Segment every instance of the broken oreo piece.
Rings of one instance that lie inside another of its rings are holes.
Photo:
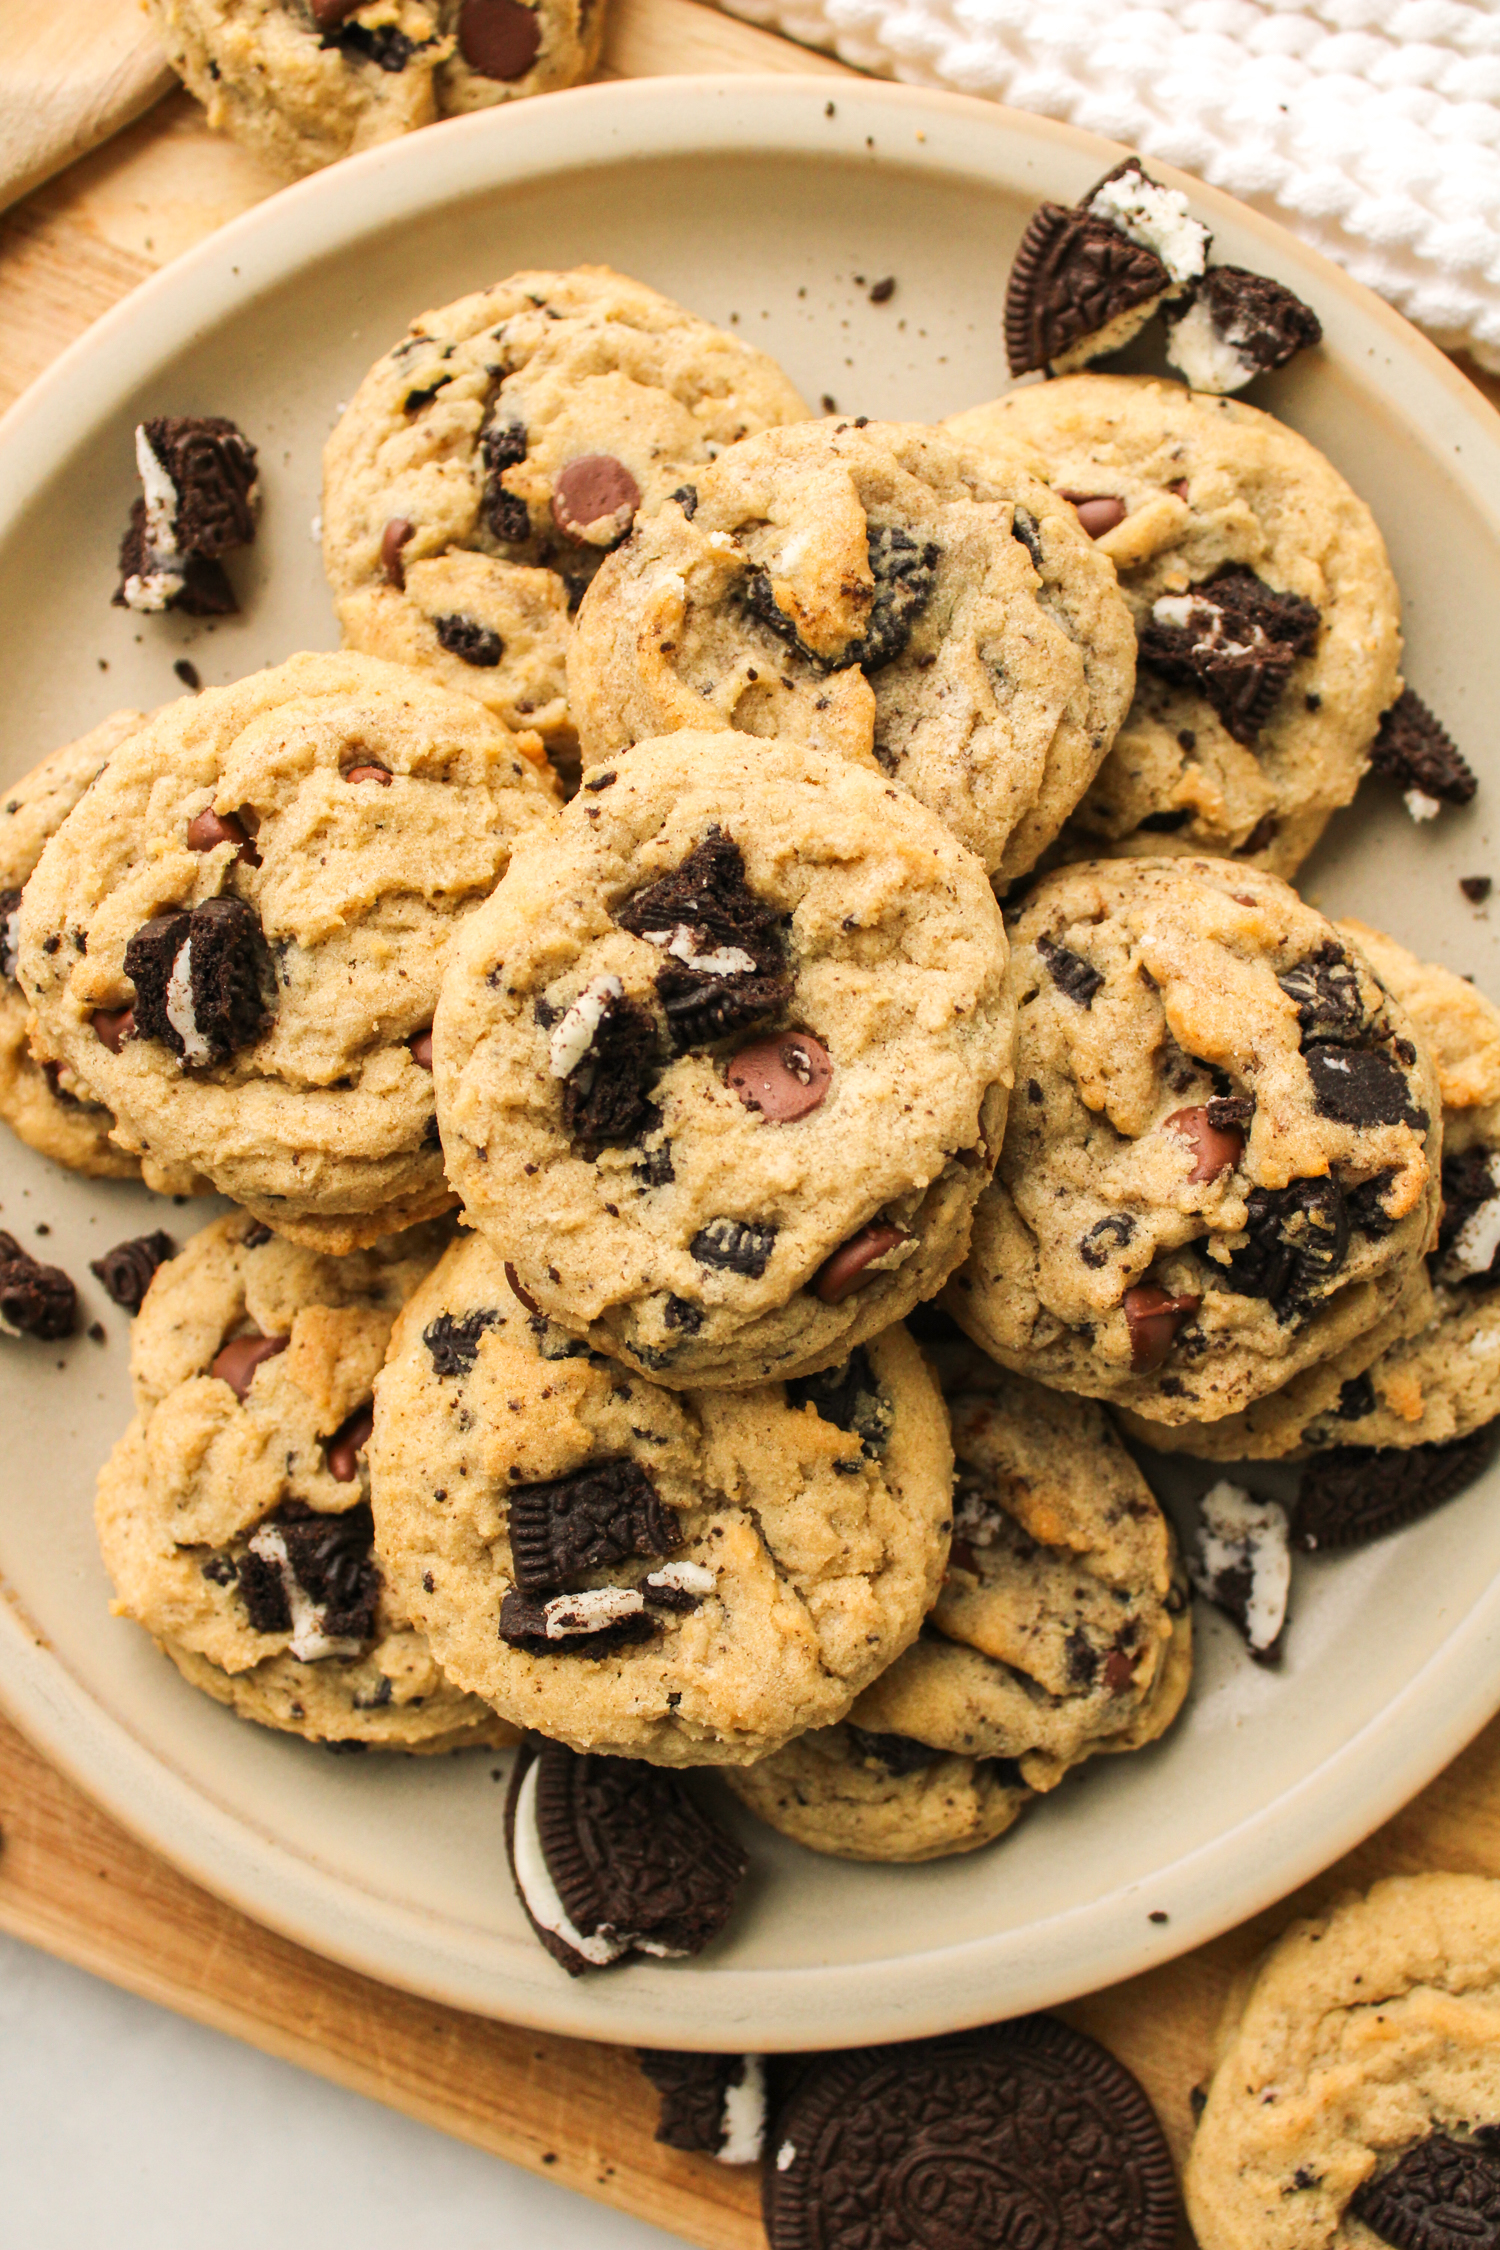
[[[1494,2144],[1494,2127],[1482,2127],[1474,2137],[1461,2139],[1435,2130],[1403,2151],[1394,2164],[1364,2180],[1349,2199],[1348,2211],[1393,2250],[1481,2250],[1482,2245],[1500,2242],[1500,2151]]]
[[[1158,596],[1138,634],[1139,662],[1172,684],[1198,692],[1207,700],[1234,740],[1252,749],[1282,694],[1296,661],[1314,649],[1321,621],[1317,607],[1296,595],[1277,592],[1242,565],[1227,565],[1184,593]]]
[[[1035,942],[1051,980],[1066,996],[1085,1009],[1090,1008],[1094,996],[1106,981],[1104,975],[1076,953],[1060,945],[1044,934]]]
[[[814,669],[825,674],[857,667],[869,675],[895,660],[905,650],[914,628],[932,598],[941,551],[934,541],[919,542],[903,526],[867,524],[866,540],[873,590],[864,630],[835,657],[825,657],[806,646],[795,625],[776,604],[768,572],[755,570],[747,582],[744,598],[746,609]]]
[[[1459,1439],[1402,1448],[1337,1447],[1310,1460],[1302,1471],[1293,1518],[1294,1545],[1309,1552],[1355,1547],[1373,1541],[1422,1518],[1471,1485],[1487,1468],[1500,1441],[1500,1421],[1493,1421]]]
[[[1257,1501],[1248,1491],[1223,1478],[1200,1498],[1200,1517],[1187,1558],[1188,1573],[1195,1590],[1236,1623],[1253,1657],[1271,1663],[1279,1656],[1291,1581],[1288,1515],[1278,1503]]]
[[[700,1265],[734,1272],[751,1279],[760,1278],[773,1252],[777,1230],[775,1225],[763,1225],[724,1217],[711,1220],[693,1236],[689,1252]]]
[[[1210,1271],[1217,1282],[1240,1294],[1264,1297],[1285,1320],[1297,1316],[1341,1269],[1348,1253],[1350,1221],[1346,1199],[1336,1178],[1332,1174],[1293,1180],[1285,1189],[1252,1188],[1247,1200],[1247,1224],[1243,1241],[1230,1251],[1227,1263],[1210,1261]]]
[[[121,580],[114,604],[147,613],[173,609],[192,615],[233,614],[239,607],[219,559],[227,552],[251,542],[255,537],[256,451],[232,422],[220,417],[157,417],[140,424],[135,431],[136,460],[145,493],[134,504],[120,553]]]
[[[1304,1050],[1318,1115],[1356,1128],[1404,1124],[1423,1132],[1430,1122],[1428,1114],[1412,1104],[1407,1078],[1395,1055],[1384,1049],[1367,1049],[1317,1044]]]
[[[1152,181],[1134,155],[1115,168],[1072,208],[1043,204],[1027,226],[1010,273],[1005,308],[1005,338],[1011,375],[1047,368],[1055,374],[1071,371],[1126,345],[1145,324],[1158,304],[1203,274],[1211,235],[1190,216],[1186,196]]]
[[[1329,939],[1278,978],[1279,987],[1295,1005],[1304,1052],[1310,1043],[1351,1043],[1365,1032],[1367,1024],[1355,963],[1336,941]]]
[[[562,1080],[563,1124],[572,1138],[591,1147],[627,1145],[660,1124],[660,1113],[647,1097],[661,1066],[656,1022],[646,1005],[626,997],[618,977],[606,975],[593,979],[550,1028],[548,1051],[550,1075]]]
[[[875,1377],[865,1346],[858,1346],[841,1365],[810,1375],[791,1379],[783,1385],[787,1407],[799,1411],[811,1406],[819,1418],[859,1438],[865,1456],[876,1459],[886,1448],[894,1418],[892,1404]]]
[[[434,617],[433,626],[437,639],[443,648],[473,668],[493,668],[499,665],[504,652],[504,646],[499,633],[460,613]]]
[[[150,921],[129,940],[123,970],[135,987],[134,1036],[166,1045],[185,1067],[212,1067],[259,1040],[271,1022],[275,977],[257,913],[245,900],[220,896],[187,911],[171,911]]]
[[[1239,391],[1257,375],[1285,365],[1298,351],[1320,344],[1323,330],[1315,313],[1289,289],[1269,278],[1229,264],[1209,267],[1186,299],[1162,307],[1168,326],[1166,357],[1194,391],[1223,395]]]
[[[638,1589],[612,1586],[530,1597],[513,1585],[503,1596],[499,1616],[499,1636],[507,1645],[537,1655],[569,1654],[597,1659],[621,1647],[652,1638],[659,1627],[646,1615],[645,1598]]]
[[[565,1476],[511,1488],[508,1497],[508,1535],[516,1585],[527,1595],[557,1591],[588,1571],[604,1568],[627,1558],[666,1556],[683,1544],[676,1513],[661,1501],[649,1473],[629,1455],[594,1461]]]
[[[619,925],[658,949],[665,956],[655,981],[674,1046],[680,1052],[738,1033],[780,1011],[792,998],[793,985],[786,973],[781,918],[748,888],[741,850],[716,823],[675,871],[632,895],[614,915]]]
[[[435,1374],[443,1378],[466,1376],[473,1369],[483,1332],[500,1324],[502,1315],[495,1309],[482,1309],[460,1318],[448,1313],[440,1314],[423,1331],[423,1342],[429,1352]]]
[[[854,1754],[862,1763],[878,1766],[892,1778],[902,1778],[928,1769],[947,1754],[904,1734],[866,1730],[846,1721],[845,1731]]]
[[[76,1285],[62,1269],[38,1262],[7,1232],[0,1231],[0,1332],[54,1342],[71,1336],[79,1326]]]
[[[758,2054],[719,2054],[637,2049],[638,2065],[660,2095],[660,2113],[655,2140],[684,2151],[711,2155],[724,2164],[756,2163],[763,2153],[767,2107],[765,2062]]]
[[[1172,2159],[1140,2084],[1103,2047],[1053,2017],[1033,2016],[951,2037],[823,2055],[810,2062],[778,2113],[763,2173],[763,2215],[771,2250],[843,2250],[867,2244],[890,2250],[994,2250],[1008,2243],[1071,2250],[1171,2250],[1178,2237],[1179,2205]]]
[[[747,1864],[744,1853],[702,1812],[677,1775],[637,1760],[578,1754],[552,1741],[518,1751],[506,1809],[507,1847],[519,1897],[543,1946],[573,1976],[637,1954],[676,1959],[696,1955],[718,1935],[730,1916]]]
[[[1443,726],[1426,704],[1408,687],[1384,714],[1369,755],[1371,769],[1394,781],[1403,789],[1433,803],[1466,804],[1475,796],[1478,779]]]
[[[343,1513],[321,1513],[296,1500],[286,1501],[259,1523],[237,1565],[238,1587],[255,1631],[292,1633],[288,1653],[302,1662],[355,1654],[374,1637],[382,1580],[373,1555],[374,1530],[371,1508],[363,1500]]]
[[[118,1244],[90,1263],[90,1269],[112,1301],[133,1316],[138,1312],[151,1282],[159,1266],[176,1255],[177,1246],[172,1237],[161,1229]]]

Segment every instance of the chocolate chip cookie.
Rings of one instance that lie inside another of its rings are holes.
[[[1289,877],[1313,847],[1332,811],[1352,800],[1383,715],[1400,694],[1399,597],[1375,519],[1328,461],[1302,437],[1254,407],[1143,377],[1079,375],[1029,388],[951,418],[947,430],[973,450],[1031,448],[1031,457],[1115,566],[1140,639],[1134,700],[1109,755],[1073,813],[1065,854],[1228,854]]]
[[[1133,1416],[1130,1425],[1145,1441],[1215,1459],[1300,1458],[1334,1449],[1441,1447],[1468,1437],[1500,1415],[1500,1105],[1500,1010],[1466,980],[1435,964],[1422,962],[1391,938],[1361,922],[1348,918],[1336,925],[1407,1014],[1418,1038],[1435,1065],[1442,1101],[1442,1214],[1436,1243],[1385,1320],[1342,1351],[1225,1421],[1163,1433]]]
[[[1358,2245],[1478,2245],[1500,2234],[1500,2048],[1494,2028],[1500,1997],[1500,1882],[1474,1875],[1428,1873],[1392,1878],[1290,1927],[1235,1987],[1227,2004],[1206,2101],[1185,2166],[1184,2192],[1196,2239],[1204,2250],[1354,2250]]]
[[[963,1256],[972,1210],[1003,1128],[1013,1019],[1000,914],[979,865],[915,799],[875,773],[792,744],[752,741],[730,732],[679,734],[592,771],[552,829],[525,852],[452,950],[435,1027],[436,1088],[448,1172],[472,1222],[512,1265],[523,1301],[591,1343],[671,1386],[757,1383],[829,1366],[935,1291]]]
[[[364,379],[324,450],[323,557],[348,643],[373,653],[421,663],[513,722],[537,726],[550,741],[572,738],[562,695],[571,609],[608,550],[628,535],[637,509],[649,514],[726,445],[807,411],[774,362],[641,284],[598,266],[561,272],[529,271],[420,317]]]
[[[19,924],[19,981],[36,1011],[35,1052],[77,1074],[113,1112],[122,1145],[158,1165],[191,1166],[287,1237],[337,1253],[435,1213],[451,1202],[434,1121],[429,1037],[445,949],[460,922],[503,874],[515,841],[554,819],[552,792],[511,734],[487,712],[406,669],[348,654],[307,656],[166,707],[126,739],[48,845],[25,890]]]
[[[898,1326],[855,1353],[832,1375],[745,1391],[667,1392],[623,1370],[524,1306],[502,1261],[481,1238],[463,1238],[404,1311],[378,1384],[370,1463],[378,1555],[394,1600],[418,1623],[447,1675],[512,1721],[579,1749],[668,1765],[733,1764],[763,1756],[806,1727],[833,1724],[877,1671],[913,1639],[938,1587],[950,1533],[952,1458],[941,1398],[916,1349]]]
[[[727,1777],[738,1796],[767,1823],[816,1850],[863,1860],[916,1860],[977,1848],[1007,1829],[1035,1793],[1052,1790],[1072,1768],[1095,1754],[1139,1749],[1165,1732],[1180,1711],[1192,1676],[1191,1617],[1167,1521],[1101,1408],[1007,1375],[962,1342],[935,1353],[950,1408],[957,1469],[953,1538],[946,1575],[921,1637],[857,1698],[845,1725],[803,1737],[775,1756]]]
[[[1003,882],[1031,868],[1092,779],[1127,708],[1133,674],[1133,632],[1112,574],[1068,507],[1018,459],[968,453],[939,433],[912,425],[823,421],[765,433],[734,448],[685,484],[602,569],[583,604],[569,661],[569,691],[585,760],[598,760],[678,728],[724,727],[750,737],[792,739],[882,771],[907,786]]]
[[[1161,1424],[1208,1423],[1239,1410],[1372,1329],[1392,1309],[1431,1242],[1439,1203],[1439,1079],[1407,1019],[1354,947],[1278,878],[1224,860],[1099,861],[1057,871],[1033,890],[1011,924],[1013,989],[1019,1005],[1016,1088],[995,1181],[979,1200],[970,1259],[944,1298],[955,1319],[1001,1363],[1057,1387],[1112,1399]]]
[[[78,741],[55,752],[10,788],[0,805],[0,1116],[30,1148],[94,1178],[144,1178],[162,1193],[194,1193],[200,1185],[195,1174],[158,1165],[149,1155],[143,1161],[111,1138],[115,1119],[76,1073],[58,1062],[42,1065],[32,1058],[29,1034],[31,1008],[17,978],[17,943],[21,893],[49,840],[94,781],[115,748],[145,723],[146,714],[128,709],[114,713]]]
[[[388,1592],[373,1556],[366,1462],[373,1385],[398,1308],[441,1253],[449,1230],[431,1225],[337,1260],[299,1249],[237,1212],[208,1226],[154,1276],[131,1337],[136,1416],[100,1476],[97,1523],[105,1564],[116,1587],[115,1611],[144,1625],[191,1682],[249,1719],[311,1738],[414,1750],[514,1739],[485,1705],[453,1688]]]
[[[604,24],[603,0],[357,0],[147,0],[173,67],[207,111],[209,121],[284,173],[305,173],[444,117],[577,83],[596,67]]]

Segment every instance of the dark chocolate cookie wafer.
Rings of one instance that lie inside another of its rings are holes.
[[[1465,2250],[1500,2240],[1500,2127],[1483,2127],[1473,2140],[1460,2140],[1442,2132],[1433,2132],[1404,2151],[1394,2166],[1364,2182],[1355,2192],[1348,2208],[1381,2240],[1400,2250]]]
[[[1294,1542],[1303,1551],[1346,1548],[1370,1542],[1423,1517],[1472,1484],[1488,1465],[1500,1440],[1500,1420],[1445,1444],[1431,1443],[1405,1448],[1338,1447],[1312,1459],[1302,1473],[1294,1515]]]
[[[711,2155],[723,2163],[757,2162],[763,2151],[767,2107],[765,2066],[761,2056],[640,2049],[636,2055],[641,2068],[660,2095],[660,2113],[656,2141],[686,2151]]]
[[[716,1937],[728,1919],[747,1864],[744,1853],[701,1811],[677,1777],[636,1760],[578,1754],[555,1742],[542,1742],[518,1752],[506,1809],[506,1843],[518,1894],[541,1943],[572,1976],[636,1955],[673,1958],[695,1955]]]
[[[987,2250],[1022,2244],[1059,2250],[1168,2250],[1177,2239],[1178,2200],[1171,2160],[1152,2110],[1137,2082],[1108,2052],[1054,2018],[1037,2016],[952,2037],[828,2056],[810,2069],[777,2117],[775,2158],[765,2166],[762,2207],[772,2250]]]

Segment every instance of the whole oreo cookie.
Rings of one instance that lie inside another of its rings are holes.
[[[1052,2017],[1038,2016],[951,2037],[827,2056],[812,2064],[782,2109],[764,2174],[763,2211],[772,2250],[994,2250],[1012,2242],[1079,2250],[1170,2250],[1177,2239],[1179,2205],[1171,2160],[1150,2104],[1134,2078],[1099,2045]]]
[[[1301,1477],[1294,1515],[1294,1544],[1304,1551],[1347,1548],[1368,1543],[1426,1515],[1470,1485],[1488,1465],[1500,1440],[1499,1420],[1448,1443],[1428,1443],[1406,1448],[1337,1447],[1311,1460]]]

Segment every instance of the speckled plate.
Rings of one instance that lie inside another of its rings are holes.
[[[93,1474],[127,1415],[127,1326],[85,1274],[102,1247],[153,1224],[185,1236],[209,1208],[168,1211],[141,1191],[79,1182],[8,1142],[0,1152],[0,1222],[28,1240],[42,1224],[109,1341],[0,1344],[7,1473],[0,1497],[0,1699],[32,1738],[128,1828],[247,1913],[370,1974],[478,2011],[597,2037],[712,2048],[806,2046],[918,2035],[1049,2003],[1134,1973],[1254,1912],[1334,1858],[1422,1786],[1500,1704],[1500,1484],[1493,1477],[1429,1521],[1358,1556],[1299,1565],[1288,1657],[1279,1673],[1255,1669],[1217,1618],[1203,1621],[1197,1682],[1186,1718],[1159,1748],[1091,1768],[986,1853],[918,1869],[859,1868],[811,1856],[740,1819],[753,1866],[730,1936],[695,1964],[633,1966],[572,1984],[526,1933],[504,1866],[500,1759],[340,1759],[241,1724],[188,1689],[137,1628],[112,1618],[90,1526]],[[0,657],[8,776],[125,702],[153,705],[178,691],[172,661],[187,654],[209,684],[337,637],[313,533],[322,440],[361,373],[413,315],[521,266],[607,260],[776,353],[812,403],[829,394],[847,411],[934,419],[1003,388],[1002,298],[1011,252],[1038,199],[1072,200],[1119,155],[1110,143],[975,102],[867,82],[737,77],[626,83],[576,91],[449,123],[315,176],[228,226],[101,320],[0,424]],[[1377,301],[1257,214],[1186,181],[1225,258],[1275,274],[1317,306],[1327,346],[1250,392],[1322,445],[1377,511],[1406,594],[1409,672],[1486,774],[1500,691],[1500,421],[1431,346]],[[258,545],[235,565],[245,614],[213,627],[110,610],[114,553],[133,490],[131,425],[146,413],[229,413],[259,442],[266,504]],[[1493,927],[1461,898],[1456,878],[1491,868],[1489,795],[1419,831],[1380,786],[1334,823],[1303,884],[1324,908],[1354,911],[1500,992]],[[890,273],[898,287],[876,307],[867,282]]]

